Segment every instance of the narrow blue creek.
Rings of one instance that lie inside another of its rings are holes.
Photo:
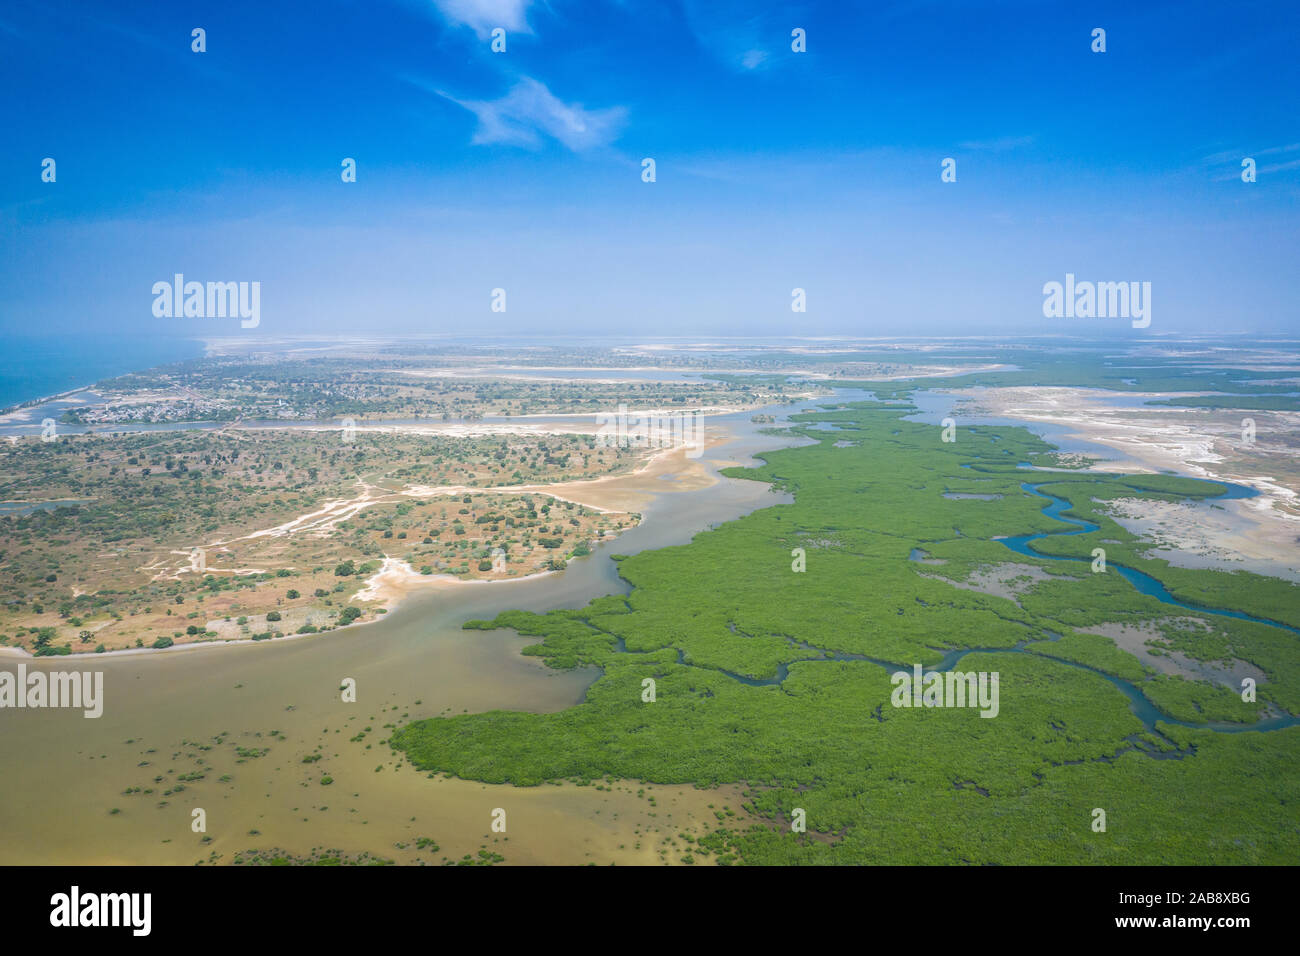
[[[1150,731],[1155,732],[1155,722],[1159,720],[1187,727],[1210,729],[1221,732],[1268,731],[1300,724],[1300,716],[1282,715],[1268,718],[1252,724],[1193,723],[1172,718],[1157,709],[1133,683],[1073,662],[1065,662],[1098,674],[1119,688],[1129,699],[1132,710]],[[1021,484],[1022,490],[1048,500],[1048,504],[1041,510],[1043,514],[1072,526],[1072,530],[1028,535],[999,539],[1011,550],[1032,558],[1090,563],[1087,559],[1077,559],[1044,554],[1030,547],[1031,542],[1054,535],[1078,535],[1098,530],[1099,525],[1063,514],[1073,506],[1068,500],[1040,490],[1046,482]],[[1144,572],[1108,562],[1107,568],[1115,570],[1142,593],[1163,602],[1197,612],[1234,618],[1264,624],[1300,634],[1300,630],[1285,624],[1226,609],[1216,608],[1184,602],[1171,595],[1162,583]],[[1227,492],[1204,500],[1213,501],[1254,497],[1258,492],[1246,486],[1227,484]],[[948,655],[939,665],[939,669],[948,669],[970,650]]]
[[[1148,732],[1162,737],[1156,726],[1157,722],[1224,733],[1277,730],[1300,725],[1300,716],[1285,714],[1269,717],[1250,724],[1217,722],[1197,723],[1180,720],[1162,712],[1133,683],[1077,662],[1051,657],[1056,662],[1088,671],[1110,682],[1128,698],[1131,710]],[[1090,564],[1090,560],[1055,556],[1042,553],[1030,547],[1032,542],[1056,535],[1077,535],[1099,530],[1097,524],[1064,515],[1073,506],[1068,500],[1040,491],[1050,481],[1020,484],[1023,491],[1048,500],[1041,513],[1073,527],[1068,530],[1002,538],[1000,542],[1016,553],[1037,559],[1069,561]],[[1108,562],[1107,568],[1115,570],[1141,592],[1160,601],[1196,612],[1235,618],[1276,627],[1298,635],[1300,628],[1230,610],[1187,603],[1172,596],[1158,580],[1140,571]],[[810,657],[779,664],[774,677],[758,678],[719,669],[720,673],[752,688],[779,685],[787,679],[791,664],[810,662],[866,661],[891,671],[910,671],[912,666],[848,653],[824,652],[809,646]],[[973,653],[1035,653],[1026,649],[1028,638],[1011,647],[991,648],[968,648],[949,651],[935,666],[923,668],[926,673],[951,671],[966,655]],[[1223,482],[1214,482],[1227,487],[1224,493],[1203,500],[1216,501],[1254,497],[1259,493],[1250,487]],[[1018,468],[1045,473],[1065,472],[1077,476],[1077,472],[1067,469],[1036,468],[1030,462],[1017,462]],[[819,422],[802,427],[818,430],[840,430],[839,422]],[[640,653],[628,650],[623,638],[615,636],[615,651],[622,653]],[[678,664],[688,665],[684,652],[678,648]],[[1060,640],[1061,635],[1047,632],[1046,641]],[[1151,756],[1161,758],[1178,755],[1151,752]],[[1107,478],[1120,479],[1119,475],[1102,475]],[[962,468],[971,468],[973,463],[965,463]]]
[[[1044,515],[1074,526],[1074,530],[1011,537],[1000,539],[1001,543],[1017,553],[1039,559],[1090,563],[1088,559],[1072,558],[1046,554],[1030,547],[1031,542],[1051,536],[1069,536],[1087,533],[1098,530],[1099,525],[1063,514],[1073,506],[1069,501],[1041,491],[1042,484],[1021,483],[1022,490],[1046,499],[1050,502],[1041,510]],[[1233,618],[1275,627],[1300,635],[1300,629],[1283,623],[1253,616],[1241,612],[1189,603],[1172,596],[1161,582],[1144,572],[1108,562],[1107,569],[1116,571],[1133,585],[1140,593],[1153,597],[1162,602],[1196,612]],[[1253,490],[1239,486],[1229,486],[1229,492],[1206,500],[1211,501],[1254,496]]]
[[[1131,710],[1149,732],[1160,735],[1155,724],[1159,721],[1190,728],[1227,733],[1276,730],[1300,724],[1300,717],[1279,715],[1248,724],[1220,722],[1198,723],[1180,720],[1162,712],[1131,682],[1077,662],[1051,657],[1053,661],[1090,672],[1110,682],[1128,697]],[[892,673],[899,671],[911,672],[911,665],[885,661],[861,655],[831,652],[823,656],[816,656],[778,665],[776,675],[766,678],[755,678],[724,670],[719,672],[748,686],[757,687],[779,685],[788,677],[790,663],[848,661],[865,661],[879,665]],[[1036,653],[1026,649],[1027,640],[1012,647],[966,648],[949,651],[936,665],[922,668],[924,673],[950,671],[969,653]],[[684,653],[678,650],[678,664],[687,664]],[[1058,640],[1061,635],[1053,635],[1046,640]]]
[[[1278,730],[1300,724],[1300,717],[1285,714],[1266,718],[1251,724],[1223,723],[1195,723],[1177,719],[1159,710],[1135,684],[1080,663],[1052,657],[1056,662],[1088,671],[1110,682],[1128,698],[1131,710],[1148,732],[1161,736],[1156,726],[1158,721],[1190,728],[1226,733]],[[1041,553],[1029,546],[1034,541],[1057,535],[1076,535],[1098,530],[1097,524],[1064,515],[1072,506],[1068,500],[1039,490],[1046,482],[1021,484],[1022,490],[1048,500],[1041,513],[1073,527],[1067,530],[998,539],[1011,550],[1033,558],[1091,563],[1086,559],[1058,557]],[[1235,611],[1191,604],[1175,599],[1161,583],[1149,575],[1133,569],[1109,563],[1107,567],[1116,571],[1143,593],[1163,602],[1197,612],[1236,618],[1277,627],[1300,635],[1300,629]],[[719,672],[747,686],[760,687],[779,685],[788,677],[790,663],[848,661],[864,661],[876,664],[890,671],[910,671],[912,666],[853,654],[830,652],[824,654],[809,646],[812,657],[779,664],[774,677],[758,678],[723,670]],[[1035,653],[1026,649],[1026,639],[1012,647],[959,649],[950,651],[934,666],[924,668],[925,673],[950,671],[967,655],[973,653]],[[1204,500],[1211,501],[1252,497],[1258,493],[1249,487],[1228,484],[1226,493]],[[615,650],[631,654],[622,638],[616,638]],[[678,664],[688,664],[684,652],[678,649]],[[1059,640],[1060,635],[1048,632],[1047,641]],[[1169,756],[1152,752],[1153,757]],[[1033,467],[1024,462],[1020,467]]]

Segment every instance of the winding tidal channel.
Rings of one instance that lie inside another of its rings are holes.
[[[323,850],[371,854],[403,863],[438,863],[487,849],[514,863],[657,863],[665,836],[713,823],[715,810],[740,807],[736,789],[697,790],[689,786],[646,786],[658,805],[651,805],[629,781],[604,790],[570,785],[522,788],[424,776],[384,745],[389,727],[420,718],[497,709],[553,712],[580,703],[597,674],[591,670],[555,671],[519,653],[523,641],[511,631],[464,631],[462,622],[511,609],[579,608],[597,596],[629,591],[609,556],[686,543],[701,530],[790,498],[759,482],[722,478],[707,488],[675,492],[670,474],[636,526],[556,575],[415,594],[379,621],[297,641],[181,647],[151,654],[21,660],[28,670],[104,672],[104,716],[87,720],[79,710],[6,710],[0,718],[0,864],[225,863],[252,847],[300,856]],[[798,443],[789,436],[769,435],[744,412],[710,419],[733,436],[703,454],[711,474],[728,464],[751,464],[754,453]],[[1128,681],[1100,674],[1124,692],[1147,729],[1170,722]],[[1060,515],[1070,504],[1027,483],[1025,490],[1049,499],[1044,512],[1067,523],[1061,534],[1081,534],[1092,526]],[[1249,725],[1193,725],[1225,732],[1278,729],[1300,722],[1289,715]],[[1115,568],[1145,593],[1177,605],[1155,581],[1135,570]],[[1029,545],[1042,535],[1003,540],[1010,549],[1042,559]],[[508,811],[507,834],[489,832],[495,808]],[[340,681],[355,678],[358,703],[341,702]],[[974,648],[950,652],[933,670],[949,670]],[[206,834],[190,829],[195,807],[207,812]],[[786,667],[770,680],[732,676],[757,686],[784,680]],[[780,418],[812,403],[762,410]],[[1239,613],[1179,604],[1188,609],[1255,620]],[[870,397],[853,390],[837,390],[838,402]],[[20,660],[3,656],[0,668],[15,670]],[[420,838],[437,842],[437,851],[419,848]],[[908,665],[876,661],[896,671]]]
[[[1134,683],[1074,661],[1051,657],[1058,663],[1088,671],[1110,682],[1128,697],[1131,710],[1149,732],[1159,735],[1158,722],[1225,733],[1278,730],[1300,724],[1300,717],[1285,714],[1268,717],[1252,723],[1207,722],[1197,723],[1177,719],[1158,709]],[[1040,490],[1051,482],[1021,483],[1021,490],[1047,500],[1042,513],[1071,527],[1063,530],[997,539],[1012,551],[1032,558],[1089,564],[1087,560],[1045,554],[1031,547],[1032,542],[1054,536],[1069,536],[1097,531],[1099,525],[1065,515],[1072,506],[1068,500]],[[1226,609],[1188,603],[1173,597],[1157,579],[1141,571],[1109,562],[1107,567],[1123,576],[1141,593],[1161,601],[1190,611],[1250,621],[1300,634],[1300,630],[1285,624]],[[950,651],[935,665],[923,668],[923,673],[952,671],[965,656],[974,653],[1035,653],[1025,648],[1031,642],[1025,639],[1012,647],[966,648]],[[809,646],[810,656],[790,663],[808,663],[853,660],[875,663],[891,672],[910,672],[912,665],[888,661],[861,655],[820,651]],[[758,678],[728,671],[720,672],[748,686],[760,687],[780,685],[789,675],[789,663],[782,663],[771,677]],[[1229,484],[1227,492],[1205,500],[1214,501],[1254,496],[1256,492],[1248,487]],[[835,431],[835,423],[819,423],[813,430]],[[630,653],[620,638],[615,645],[617,651]],[[1049,632],[1043,636],[1049,641],[1059,640],[1062,635]],[[679,662],[688,663],[680,650]],[[1078,481],[1079,474],[1070,473],[1069,477]],[[1020,466],[1027,469],[1032,467],[1025,463]]]
[[[522,788],[424,776],[402,761],[383,742],[391,725],[433,716],[504,709],[551,713],[580,703],[598,673],[590,668],[558,672],[519,652],[526,641],[511,631],[465,631],[462,622],[514,609],[579,608],[598,596],[629,591],[609,556],[688,543],[697,532],[789,498],[760,482],[723,478],[708,487],[677,491],[671,473],[641,512],[645,520],[557,574],[414,593],[379,621],[306,638],[250,644],[179,646],[162,652],[41,658],[0,656],[0,670],[103,672],[103,715],[95,720],[68,709],[5,709],[0,720],[0,864],[229,863],[236,853],[256,847],[304,857],[314,850],[364,851],[402,863],[437,863],[488,849],[512,863],[657,863],[664,837],[741,804],[737,791],[647,785],[653,806],[630,781],[606,790],[570,785]],[[732,464],[755,464],[753,453],[800,443],[788,436],[765,435],[747,412],[709,418],[733,436],[701,458],[710,472]],[[339,684],[348,676],[356,680],[357,703],[342,703]],[[508,811],[504,838],[489,830],[496,807]],[[190,830],[194,807],[207,811],[207,834]],[[762,410],[779,416],[797,412],[803,404]],[[439,851],[416,849],[420,838],[436,841]]]

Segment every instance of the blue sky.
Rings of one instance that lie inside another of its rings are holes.
[[[1043,318],[1041,285],[1073,272],[1082,280],[1152,282],[1152,333],[1297,329],[1300,294],[1300,8],[1294,2],[1170,3],[923,2],[821,3],[468,0],[355,0],[89,3],[9,0],[0,12],[3,145],[0,166],[0,330],[270,336],[289,334],[531,332],[616,335],[1128,333],[1126,321]],[[179,272],[199,281],[260,281],[261,325],[253,331],[219,318],[155,319],[151,284]],[[807,289],[807,313],[790,312],[791,288]],[[490,312],[491,289],[507,289],[507,312]],[[357,183],[340,181],[342,158],[356,158]],[[944,157],[957,160],[957,183],[939,181]],[[1258,182],[1241,182],[1241,159],[1256,159]],[[492,27],[506,29],[506,53],[491,52]],[[56,159],[57,182],[41,182],[42,158]],[[657,182],[641,182],[642,158],[655,158]],[[807,53],[791,52],[793,28],[806,30]],[[207,52],[191,52],[192,28],[205,29]],[[1106,53],[1091,52],[1093,28],[1106,29]]]

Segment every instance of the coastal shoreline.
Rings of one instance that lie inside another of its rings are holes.
[[[336,631],[375,624],[417,595],[440,590],[455,591],[462,588],[486,585],[506,585],[564,573],[552,569],[511,578],[466,580],[451,574],[423,575],[401,559],[385,556],[384,563],[348,602],[383,603],[382,612],[371,619],[308,634],[286,634],[280,637],[257,641],[250,638],[213,639],[175,643],[165,648],[125,648],[99,653],[91,651],[37,657],[23,648],[0,647],[0,657],[27,661],[99,658],[150,654],[254,644],[278,644],[288,640],[316,637]],[[700,458],[688,459],[686,445],[651,452],[641,466],[629,472],[546,486],[532,485],[488,488],[438,487],[435,494],[418,494],[414,497],[438,497],[472,493],[512,493],[544,495],[609,513],[629,513],[621,508],[606,507],[594,502],[619,495],[645,497],[697,490],[711,486],[720,480],[715,469],[702,466]],[[660,481],[679,461],[695,463],[694,481]],[[720,436],[715,434],[705,440],[705,451],[733,439],[731,434]],[[252,537],[273,533],[280,529],[269,529],[244,536]],[[563,486],[572,497],[558,494],[552,489]],[[644,516],[624,531],[632,530],[646,520]],[[599,539],[603,542],[617,540],[618,534]],[[587,490],[596,490],[594,497],[581,494]],[[412,488],[396,495],[409,495]]]

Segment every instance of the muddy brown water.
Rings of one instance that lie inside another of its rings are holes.
[[[740,804],[736,788],[712,790],[617,781],[610,790],[569,784],[524,788],[426,776],[410,767],[384,743],[391,728],[412,719],[497,709],[551,712],[579,703],[598,671],[554,671],[519,652],[528,641],[511,631],[465,631],[460,624],[513,608],[579,607],[595,596],[627,590],[608,555],[684,543],[703,528],[788,499],[759,482],[724,479],[707,488],[676,493],[669,481],[644,510],[645,521],[558,575],[415,595],[377,622],[308,638],[261,644],[180,648],[160,653],[24,660],[28,670],[101,670],[104,675],[104,716],[87,720],[80,710],[0,709],[0,864],[231,863],[243,851],[367,854],[398,862],[437,864],[486,851],[503,855],[507,863],[678,862],[687,848],[673,837],[716,823],[714,813]],[[734,436],[703,456],[710,469],[792,441],[759,434],[747,412],[712,420]],[[339,685],[346,677],[356,680],[357,703],[343,703]],[[194,809],[206,813],[206,833],[192,830]],[[505,810],[505,833],[491,830],[495,810]],[[19,658],[4,657],[0,669],[16,670]]]

